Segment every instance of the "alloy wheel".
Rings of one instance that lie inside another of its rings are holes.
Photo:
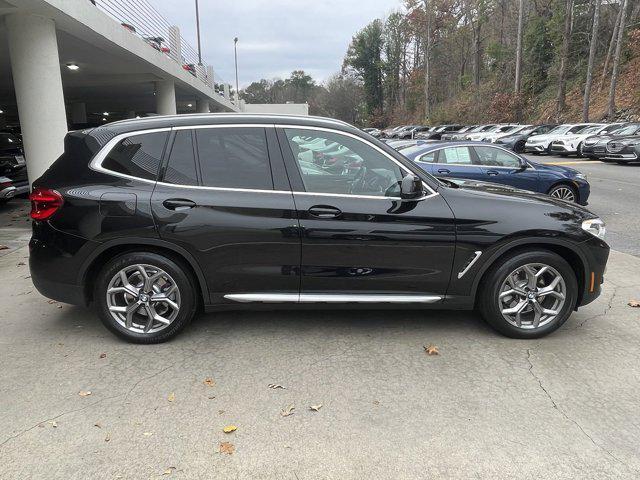
[[[122,326],[131,332],[147,334],[158,332],[168,327],[176,318],[180,310],[181,298],[179,289],[174,279],[165,271],[152,265],[144,264],[135,264],[124,268],[114,275],[108,285],[106,294],[107,306],[112,317]]]
[[[575,195],[573,191],[570,187],[563,186],[559,186],[552,191],[551,194],[552,197],[561,199],[570,202],[575,202]]]
[[[565,281],[562,276],[554,267],[541,263],[530,263],[517,268],[508,275],[500,287],[498,298],[498,307],[506,321],[517,328],[526,329],[535,329],[547,325],[558,317],[565,303],[567,294]]]

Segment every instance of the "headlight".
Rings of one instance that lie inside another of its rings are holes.
[[[597,237],[597,238],[604,239],[606,232],[606,227],[604,222],[598,218],[593,219],[582,221],[582,229],[587,232]]]

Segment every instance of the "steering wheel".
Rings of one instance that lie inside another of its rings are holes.
[[[367,168],[363,165],[358,172],[352,181],[349,193],[354,194],[364,190],[366,176]]]

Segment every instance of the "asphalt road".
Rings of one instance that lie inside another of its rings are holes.
[[[602,218],[607,226],[607,241],[613,249],[640,257],[640,164],[630,165],[620,165],[571,157],[570,158],[528,155],[529,159],[535,162],[556,164],[574,168],[586,174],[591,186],[591,192],[588,208]]]

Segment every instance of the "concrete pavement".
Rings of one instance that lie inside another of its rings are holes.
[[[85,478],[237,478],[242,479],[451,478],[632,479],[640,477],[640,418],[638,414],[640,311],[626,305],[630,298],[640,298],[640,259],[613,251],[602,298],[574,314],[566,325],[552,336],[536,341],[512,341],[493,332],[473,312],[252,312],[236,312],[202,316],[172,343],[152,346],[127,345],[110,335],[88,309],[50,303],[35,291],[28,277],[27,250],[23,246],[0,257],[0,278],[12,280],[0,290],[0,346],[2,365],[0,372],[0,478]],[[423,345],[437,344],[441,355],[426,356]],[[221,441],[235,445],[232,455],[219,453]],[[293,403],[294,415],[282,417],[281,410]],[[238,430],[225,435],[221,429],[232,423]],[[323,404],[317,413],[308,409],[310,405]],[[281,384],[286,389],[270,389],[268,384]],[[202,383],[212,377],[214,387]]]

